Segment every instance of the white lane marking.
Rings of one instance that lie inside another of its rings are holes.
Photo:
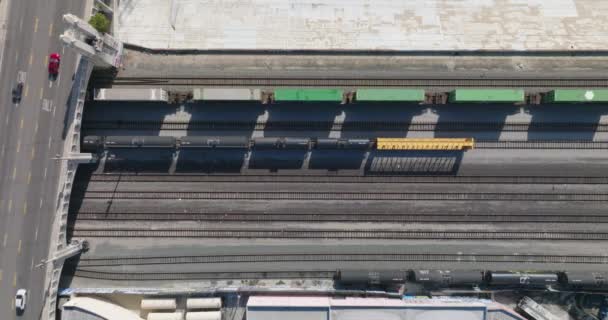
[[[13,282],[13,287],[16,287],[17,283],[17,272],[14,273]],[[13,305],[14,304],[14,300],[16,299],[10,299],[13,301]]]
[[[12,179],[14,181],[16,177],[16,168],[17,170],[16,165],[14,168],[13,166]],[[9,204],[11,203],[13,202],[9,202]],[[11,201],[10,199],[9,201]]]
[[[43,204],[43,197],[41,197],[39,203],[39,208],[42,208]]]
[[[53,31],[53,23],[51,23],[49,27],[49,36],[51,36]]]
[[[23,215],[26,215],[27,213],[27,202],[24,203],[23,211]]]
[[[34,264],[34,258],[32,257],[30,266],[30,270],[33,270]]]
[[[47,167],[45,167],[44,170],[44,177],[46,180],[47,174]],[[42,198],[41,199],[42,201]]]
[[[61,74],[59,74],[56,81],[57,81],[58,86],[60,86],[61,78]]]
[[[17,144],[16,148],[16,152],[19,153],[20,151],[21,143],[19,138]]]
[[[49,136],[48,144],[48,148],[50,151],[51,144],[52,136]]]
[[[38,30],[39,20],[37,16],[35,19],[34,29],[34,33],[36,33]]]
[[[5,153],[5,145],[2,145],[1,153],[0,157],[3,157]]]
[[[35,239],[37,242],[38,236],[38,232],[39,226],[36,226],[35,233]]]
[[[6,247],[8,234],[5,232],[3,242],[3,247]]]
[[[56,107],[57,106],[53,105],[53,112],[52,113],[54,118],[55,115]]]
[[[8,210],[6,211],[10,212],[12,209],[12,199],[9,199],[8,206]]]
[[[17,251],[18,255],[21,255],[22,247],[22,240],[20,239],[18,243],[18,246]]]

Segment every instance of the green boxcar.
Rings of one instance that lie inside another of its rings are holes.
[[[449,102],[460,103],[511,103],[524,102],[525,98],[525,92],[521,89],[456,89],[450,93]]]
[[[545,101],[549,103],[568,103],[603,102],[608,102],[608,89],[559,89],[551,91],[546,97]]]
[[[341,102],[343,99],[343,90],[337,89],[274,89],[274,101],[308,101],[312,102],[319,101],[332,101]]]
[[[356,97],[357,101],[390,101],[413,102],[421,102],[425,100],[425,91],[421,89],[357,89],[356,93]]]

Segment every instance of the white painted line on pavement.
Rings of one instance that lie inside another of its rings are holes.
[[[24,120],[22,117],[20,120],[20,129],[22,129],[24,125]]]
[[[9,199],[8,206],[8,210],[6,211],[10,212],[12,208],[12,199]]]
[[[39,124],[37,123],[36,122],[35,127],[34,133],[37,134],[39,128]]]
[[[5,231],[3,242],[3,247],[6,247],[8,235]]]
[[[3,277],[3,271],[4,270],[0,269],[0,283],[2,281]]]
[[[2,145],[1,153],[0,157],[3,157],[5,152],[5,145]]]
[[[15,63],[19,62],[18,61],[19,56],[19,52],[17,51],[15,55]]]
[[[46,180],[47,174],[47,167],[45,167],[44,170],[44,177]]]
[[[31,156],[30,155],[30,160],[33,160],[35,156],[36,150],[36,148],[34,147],[32,147]]]
[[[16,167],[17,166],[13,167],[12,180],[14,181],[16,177]]]
[[[51,146],[52,136],[49,136],[48,144],[48,148],[49,150]]]
[[[23,16],[21,16],[19,27],[19,31],[21,32],[23,27]]]
[[[43,204],[43,197],[40,197],[39,206],[39,208],[42,208]]]
[[[41,86],[40,90],[39,99],[42,99],[43,97],[43,90],[44,90]]]
[[[61,78],[61,74],[59,74],[56,81],[57,81],[58,86],[60,86]]]
[[[24,97],[28,97],[27,96],[29,92],[29,87],[27,84],[25,87]]]
[[[33,270],[34,264],[34,258],[32,257],[31,261],[30,270]]]
[[[55,115],[56,107],[57,106],[53,105],[53,112],[52,113],[54,118]]]
[[[18,153],[20,152],[20,148],[21,144],[20,139],[18,139],[16,150],[17,154]]]
[[[13,283],[13,287],[16,287],[17,283],[17,272],[14,272]],[[14,299],[11,299],[13,302],[14,305]]]
[[[24,203],[23,211],[23,215],[26,215],[27,213],[27,202]]]
[[[31,179],[32,175],[30,171],[28,174],[27,183],[28,185],[31,184]]]
[[[21,255],[22,247],[22,240],[20,239],[18,243],[18,246],[17,251],[18,255]]]
[[[37,241],[38,237],[38,232],[39,226],[36,226],[35,233],[35,241]]]
[[[48,61],[49,57],[47,56],[45,56],[45,61],[43,66],[47,67],[46,66],[48,65]]]
[[[51,36],[53,31],[53,23],[51,23],[49,27],[49,36]]]
[[[33,53],[31,53],[29,59],[29,65],[31,66],[33,63]]]
[[[38,30],[39,20],[37,16],[35,19],[34,30],[35,34]]]

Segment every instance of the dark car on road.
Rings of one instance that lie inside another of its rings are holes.
[[[18,82],[14,89],[12,91],[12,99],[13,103],[18,103],[20,102],[22,97],[23,87],[24,86],[23,82]]]

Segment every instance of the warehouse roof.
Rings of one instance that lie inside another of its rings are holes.
[[[123,41],[151,48],[166,49],[279,49],[290,50],[304,49],[389,50],[608,50],[608,1],[584,0],[474,0],[456,1],[438,0],[404,1],[382,0],[349,0],[347,6],[341,0],[263,0],[251,1],[229,0],[174,0],[121,0],[115,22],[116,33]]]
[[[365,318],[370,320],[379,319],[400,319],[404,320],[417,319],[449,319],[478,320],[494,319],[495,311],[500,311],[504,319],[523,319],[510,310],[503,307],[498,307],[498,304],[476,299],[437,299],[417,298],[402,300],[397,299],[373,298],[293,297],[255,296],[249,298],[247,306],[247,319],[252,320],[292,319],[323,320],[335,320],[359,318]]]

